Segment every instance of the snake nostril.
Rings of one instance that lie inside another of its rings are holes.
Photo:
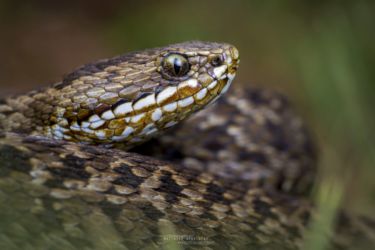
[[[209,58],[211,65],[215,67],[220,66],[224,63],[224,59],[223,55],[216,55],[212,56],[211,58]]]

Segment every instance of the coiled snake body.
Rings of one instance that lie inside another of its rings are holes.
[[[246,87],[234,89],[214,106],[210,105],[227,91],[237,70],[239,59],[237,48],[227,44],[200,42],[189,42],[127,54],[81,67],[51,87],[19,96],[6,98],[0,101],[0,190],[0,249],[156,249],[173,244],[188,249],[296,249],[301,247],[304,231],[308,223],[312,207],[306,196],[314,179],[315,159],[311,142],[300,119],[291,111],[285,98],[273,92]],[[183,124],[179,123],[202,108],[206,108]],[[164,130],[172,127],[171,131],[159,136]]]

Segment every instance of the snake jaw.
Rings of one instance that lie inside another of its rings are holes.
[[[60,83],[37,94],[43,98],[49,97],[53,103],[53,112],[42,117],[49,117],[48,121],[41,121],[48,126],[42,127],[43,134],[58,139],[92,143],[107,144],[122,143],[128,148],[145,141],[180,122],[199,110],[214,102],[227,91],[236,73],[239,61],[237,49],[233,45],[207,42],[188,42],[128,54],[84,66],[69,75]],[[170,67],[174,60],[190,65],[179,68]],[[165,58],[168,58],[168,68],[165,68]],[[173,73],[178,72],[178,76],[170,75],[171,69]]]

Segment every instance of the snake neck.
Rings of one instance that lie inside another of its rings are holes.
[[[38,134],[37,131],[42,130],[44,124],[43,117],[49,116],[53,109],[47,107],[45,103],[38,100],[42,100],[47,98],[47,94],[44,92],[30,92],[30,93],[23,95],[0,99],[0,131],[7,132],[13,132],[27,134]],[[39,99],[34,97],[39,96]]]

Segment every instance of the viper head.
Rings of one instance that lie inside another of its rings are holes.
[[[146,140],[181,121],[193,113],[211,103],[228,90],[237,70],[239,62],[238,50],[230,44],[193,41],[135,52],[83,66],[67,76],[62,82],[57,84],[49,90],[56,104],[45,131],[57,139],[61,139],[99,143],[107,143],[122,142],[128,147]]]

